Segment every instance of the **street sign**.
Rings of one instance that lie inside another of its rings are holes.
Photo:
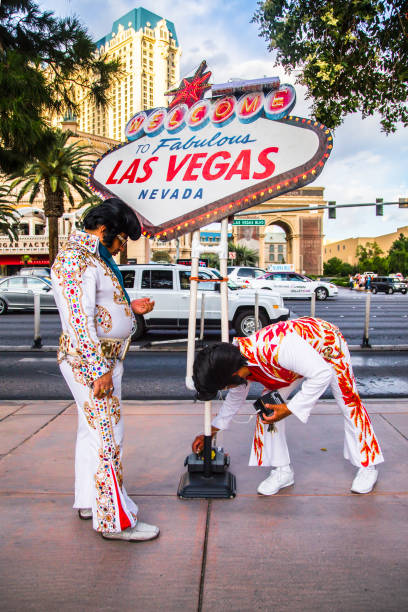
[[[265,224],[265,220],[263,219],[234,219],[233,221],[233,225],[240,226],[264,226]]]
[[[89,179],[91,189],[105,198],[118,197],[135,210],[142,224],[144,236],[172,239],[309,184],[319,176],[332,150],[333,140],[330,131],[320,122],[290,115],[297,96],[293,85],[272,83],[273,87],[268,93],[263,86],[258,90],[240,95],[232,93],[220,97],[202,98],[203,92],[195,89],[206,89],[210,73],[201,74],[205,67],[203,63],[192,82],[183,80],[184,85],[177,90],[177,103],[168,108],[162,107],[139,112],[130,119],[124,131],[128,141],[105,153],[92,168]],[[205,85],[200,84],[205,75]]]
[[[228,259],[229,259],[233,260],[236,259],[236,252],[229,252],[228,255]]]

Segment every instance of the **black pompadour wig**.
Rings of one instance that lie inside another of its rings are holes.
[[[198,352],[193,365],[193,379],[195,387],[197,391],[197,399],[204,401],[208,401],[215,398],[218,391],[230,385],[237,385],[246,383],[245,379],[233,374],[242,367],[246,365],[246,360],[241,354],[238,347],[228,343],[221,342],[204,348]]]
[[[86,215],[83,220],[84,229],[94,230],[103,225],[106,227],[103,236],[103,242],[106,247],[111,247],[114,239],[118,234],[123,233],[127,235],[131,240],[137,240],[141,235],[141,226],[138,217],[131,207],[118,198],[109,198],[91,209]]]

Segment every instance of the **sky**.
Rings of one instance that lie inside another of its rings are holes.
[[[76,15],[87,28],[92,37],[97,40],[111,31],[112,23],[131,9],[141,6],[173,22],[182,51],[180,76],[184,77],[193,73],[203,59],[207,60],[208,67],[212,72],[212,83],[221,83],[233,78],[252,79],[267,76],[279,76],[282,83],[290,83],[296,86],[297,102],[291,113],[304,117],[310,117],[308,105],[304,98],[304,91],[299,85],[295,85],[295,74],[287,75],[277,67],[264,39],[259,37],[257,24],[250,23],[257,6],[255,0],[189,0],[144,0],[141,4],[128,0],[106,0],[102,2],[94,0],[41,0],[40,6],[61,16]],[[332,154],[314,185],[324,187],[324,198],[342,204],[374,202],[376,198],[383,198],[384,202],[397,201],[399,197],[408,197],[408,128],[400,127],[396,133],[389,136],[382,133],[378,117],[372,117],[362,120],[360,113],[346,116],[343,124],[333,132],[334,142]],[[339,209],[336,220],[328,220],[326,212],[324,222],[324,235],[327,240],[340,240],[344,238],[362,236],[375,236],[396,231],[400,227],[408,225],[408,209],[400,209],[396,206],[384,206],[384,217],[376,217],[374,208],[368,207]]]

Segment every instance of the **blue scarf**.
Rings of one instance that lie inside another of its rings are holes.
[[[108,249],[100,242],[99,243],[98,249],[101,257],[113,272],[117,278],[123,290],[126,300],[130,306],[130,298],[124,286],[123,276],[122,276],[121,272]]]

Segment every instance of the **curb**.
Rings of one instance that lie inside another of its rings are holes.
[[[376,345],[369,347],[361,347],[361,345],[348,345],[351,352],[382,352],[391,351],[396,352],[401,351],[408,351],[408,344],[402,344],[400,345]],[[6,345],[0,345],[0,352],[32,352],[36,353],[47,352],[57,352],[58,348],[56,345],[45,345],[40,348],[34,348],[30,345],[22,345],[18,346]],[[149,346],[137,346],[139,345],[129,347],[129,352],[187,352],[187,347],[185,346],[178,347],[174,346],[167,347]]]

